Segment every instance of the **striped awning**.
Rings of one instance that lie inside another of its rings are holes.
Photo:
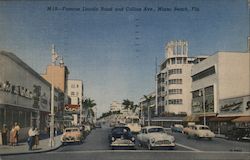
[[[236,118],[237,117],[213,117],[209,119],[209,121],[216,122],[223,122],[230,121]]]
[[[232,120],[232,122],[250,122],[250,116],[241,116],[243,117],[239,117],[237,118]]]
[[[199,120],[199,116],[193,115],[189,116],[184,117],[183,121],[190,122],[198,122]]]

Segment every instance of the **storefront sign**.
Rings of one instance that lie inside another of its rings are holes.
[[[220,113],[227,114],[243,113],[243,97],[239,97],[241,98],[235,98],[220,100],[219,103],[220,107],[219,108]]]
[[[0,91],[2,91],[10,93],[24,97],[31,99],[33,98],[33,96],[32,91],[31,91],[24,87],[19,85],[14,85],[9,82],[10,81],[6,81],[4,82],[0,82]]]

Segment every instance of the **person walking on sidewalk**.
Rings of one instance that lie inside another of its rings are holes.
[[[16,133],[15,126],[13,125],[11,130],[10,133],[10,144],[11,146],[15,146],[16,144],[16,139],[17,141],[16,137]]]
[[[19,139],[19,135],[20,127],[16,121],[14,124],[15,125],[16,135],[16,145],[18,145]]]
[[[2,143],[3,145],[7,145],[8,141],[7,143],[7,139],[8,129],[6,124],[3,124],[3,127],[1,131],[2,137]]]
[[[35,147],[37,150],[37,146],[39,145],[39,132],[37,128],[36,127],[34,133],[35,131],[35,138],[34,136],[35,141],[34,145],[35,143]]]
[[[34,144],[36,132],[35,134],[35,127],[31,127],[28,132],[28,137],[29,135],[28,140],[29,151],[30,149],[31,151]]]

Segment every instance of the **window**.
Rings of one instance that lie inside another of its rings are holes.
[[[174,84],[182,84],[182,79],[169,79],[168,83],[169,85]]]
[[[183,103],[182,100],[183,99],[170,99],[169,101],[168,99],[168,104],[175,104],[173,105],[177,104],[178,105]]]
[[[169,89],[169,91],[168,91],[170,95],[173,94],[182,94],[182,89]]]
[[[71,96],[74,96],[75,94],[75,92],[71,92]]]
[[[182,64],[182,58],[177,58],[177,64]]]
[[[75,84],[71,84],[71,88],[75,88]]]
[[[168,73],[168,75],[177,74],[182,74],[182,69],[170,69]]]
[[[215,66],[213,66],[200,72],[192,76],[192,81],[196,81],[211,75],[215,74]]]

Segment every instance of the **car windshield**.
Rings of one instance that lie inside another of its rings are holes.
[[[160,132],[164,132],[164,129],[162,128],[150,128],[149,130],[148,128],[148,133]]]
[[[77,129],[67,129],[66,132],[77,132],[79,130]]]
[[[125,132],[129,132],[130,131],[129,128],[125,127],[119,127],[115,128],[111,131],[114,132],[122,133]]]
[[[205,126],[203,126],[198,129],[202,130],[209,130],[209,128]]]

